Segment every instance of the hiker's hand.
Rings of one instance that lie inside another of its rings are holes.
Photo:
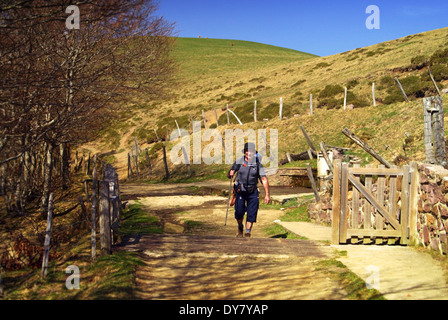
[[[268,193],[265,197],[265,203],[267,206],[270,202],[271,201],[270,196]]]
[[[228,174],[228,178],[231,179],[233,178],[235,171],[236,170],[230,170]]]

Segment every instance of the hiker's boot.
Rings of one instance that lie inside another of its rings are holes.
[[[246,232],[245,234],[245,238],[250,238],[251,237],[251,233],[250,232]]]
[[[243,238],[243,224],[239,224],[238,227],[238,231],[237,238]]]

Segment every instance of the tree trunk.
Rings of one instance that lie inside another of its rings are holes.
[[[45,220],[47,216],[48,204],[50,193],[52,173],[52,157],[53,145],[49,143],[47,143],[47,153],[45,161],[43,164],[44,168],[43,173],[44,171],[43,182],[43,189],[41,207],[41,217]]]

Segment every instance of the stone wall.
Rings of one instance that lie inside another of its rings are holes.
[[[425,164],[419,164],[420,184],[418,206],[417,228],[418,236],[418,243],[424,246],[440,252],[442,254],[447,254],[448,211],[448,171],[440,166]]]
[[[417,237],[415,245],[422,245],[427,248],[437,251],[441,254],[447,254],[448,248],[447,231],[448,233],[448,171],[441,166],[419,163],[418,166],[419,174],[419,178],[417,218]],[[321,201],[318,203],[311,203],[308,207],[308,211],[310,218],[313,222],[331,226],[332,216],[332,197],[331,193],[321,194]]]

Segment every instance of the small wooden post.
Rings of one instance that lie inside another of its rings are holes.
[[[152,167],[150,159],[149,154],[148,148],[145,149],[145,154],[148,165],[148,166],[150,173],[151,175],[152,173]]]
[[[280,101],[279,110],[279,114],[280,120],[282,120],[283,104],[283,99],[281,96]]]
[[[205,113],[203,109],[202,111],[202,115],[204,123],[204,128],[207,129],[207,124],[205,116]]]
[[[346,110],[347,102],[347,90],[348,90],[346,86],[345,88],[345,92],[344,101],[344,105],[343,110]]]
[[[153,130],[156,136],[158,142],[159,140],[160,142],[160,137],[158,135],[156,130],[154,128]]]
[[[310,180],[315,197],[317,203],[318,202],[320,201],[320,197],[317,189],[314,177],[312,171],[312,169],[309,163],[307,163],[307,171],[308,177]]]
[[[375,83],[372,83],[372,92],[373,102],[373,106],[376,107],[376,103],[375,92]]]
[[[44,278],[46,277],[48,271],[48,267],[49,253],[50,247],[51,231],[53,215],[53,193],[51,193],[49,197],[48,206],[47,225],[45,238],[44,249],[44,254],[43,258],[42,265],[41,277]]]
[[[138,161],[139,153],[139,149],[137,141],[135,137],[134,137],[135,153],[135,163],[136,173],[138,177],[139,175]]]
[[[215,119],[217,127],[219,127],[219,123],[217,113],[216,108],[214,108]]]
[[[181,133],[180,128],[176,119],[175,118],[176,127],[177,125],[178,134],[178,138],[182,137],[181,136]]]
[[[163,160],[165,171],[165,180],[169,179],[169,173],[167,161],[166,150],[166,146],[164,145],[162,146],[163,156]]]
[[[230,121],[229,110],[229,106],[227,103],[226,108],[227,120],[227,124],[230,125]]]
[[[439,96],[441,96],[441,93],[434,78],[432,73],[430,69],[430,67],[428,67],[428,72],[433,83]]]
[[[255,100],[254,105],[254,122],[257,122],[257,100]]]
[[[131,157],[130,153],[128,153],[128,167],[127,176],[129,179],[131,175],[132,177],[133,173],[132,166]]]
[[[397,80],[399,79],[395,77],[394,79],[400,90],[406,102],[409,102],[408,98],[399,80]]]
[[[314,95],[310,94],[310,115],[313,115],[314,114],[313,109],[313,96]]]

